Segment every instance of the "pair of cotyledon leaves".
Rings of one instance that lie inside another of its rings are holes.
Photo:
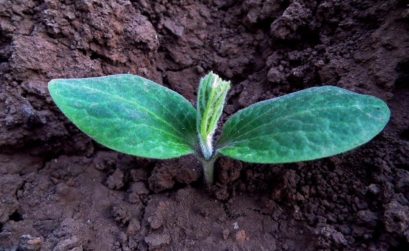
[[[221,155],[248,162],[259,163],[285,163],[312,160],[337,154],[350,150],[369,141],[382,131],[389,119],[390,112],[386,104],[381,100],[371,96],[363,95],[332,86],[322,86],[308,89],[254,104],[232,115],[224,125],[221,135],[215,146],[216,152]],[[49,90],[54,101],[65,115],[84,132],[101,144],[120,152],[141,157],[161,159],[168,159],[196,153],[200,151],[196,123],[196,109],[183,96],[150,80],[132,74],[122,74],[103,77],[76,79],[56,79],[49,82]]]

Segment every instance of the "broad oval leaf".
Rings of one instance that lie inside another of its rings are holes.
[[[381,100],[372,96],[362,95],[338,87],[325,86],[311,88],[273,99],[260,102],[250,106],[234,114],[225,124],[221,138],[218,145],[220,154],[239,160],[256,163],[285,163],[312,160],[330,156],[347,151],[366,143],[382,131],[389,119],[390,112],[386,104]]]
[[[62,112],[81,130],[99,143],[117,151],[132,155],[150,158],[165,159],[177,157],[193,153],[197,144],[196,131],[196,112],[192,104],[179,94],[152,81],[135,75],[127,74],[120,74],[102,77],[75,79],[56,79],[49,82],[49,90],[54,101]]]

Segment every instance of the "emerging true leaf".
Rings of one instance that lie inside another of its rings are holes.
[[[227,93],[230,88],[230,82],[222,80],[220,77],[212,72],[211,72],[201,79],[199,89],[197,103],[197,131],[202,152],[205,159],[211,158],[213,153],[213,136],[217,128],[217,125],[223,110]]]
[[[49,84],[49,88],[52,98],[64,114],[80,129],[101,144],[117,151],[137,156],[161,159],[173,158],[193,153],[197,144],[197,140],[195,128],[196,112],[194,108],[185,98],[173,91],[144,78],[129,74],[122,74],[103,77],[76,79],[60,79],[52,80]]]
[[[257,103],[246,108],[233,115],[225,124],[221,138],[218,144],[219,152],[223,155],[243,161],[258,163],[285,163],[312,160],[338,154],[352,149],[367,142],[377,135],[384,128],[390,117],[390,112],[386,104],[380,99],[370,96],[357,94],[337,87],[326,86],[311,88],[273,99]]]

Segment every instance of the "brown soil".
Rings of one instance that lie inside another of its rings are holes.
[[[409,250],[409,6],[407,1],[397,0],[224,0],[181,1],[167,0],[149,1],[116,0],[108,1],[86,0],[0,0],[0,250],[254,250]],[[191,157],[168,161],[140,159],[112,152],[97,144],[81,133],[55,108],[47,91],[47,81],[61,77],[86,77],[128,72],[146,76],[179,92],[194,103],[199,78],[210,69],[235,83],[223,118],[254,102],[312,86],[330,84],[377,96],[387,101],[392,110],[392,119],[384,132],[367,145],[344,155],[313,162],[285,165],[251,165],[222,158],[217,164],[217,183],[209,193],[202,184],[200,165]]]

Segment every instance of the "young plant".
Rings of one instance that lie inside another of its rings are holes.
[[[383,130],[390,117],[388,106],[380,99],[331,86],[314,87],[276,98],[256,103],[232,115],[225,124],[217,142],[213,138],[222,113],[230,83],[211,72],[201,79],[197,99],[197,111],[184,97],[173,91],[154,82],[136,75],[124,74],[93,78],[71,79],[54,79],[49,84],[49,90],[54,101],[60,109],[78,128],[101,144],[116,151],[145,158],[168,159],[194,154],[202,164],[205,178],[208,183],[213,183],[214,162],[220,155],[251,163],[286,163],[313,160],[345,152],[366,143]]]

